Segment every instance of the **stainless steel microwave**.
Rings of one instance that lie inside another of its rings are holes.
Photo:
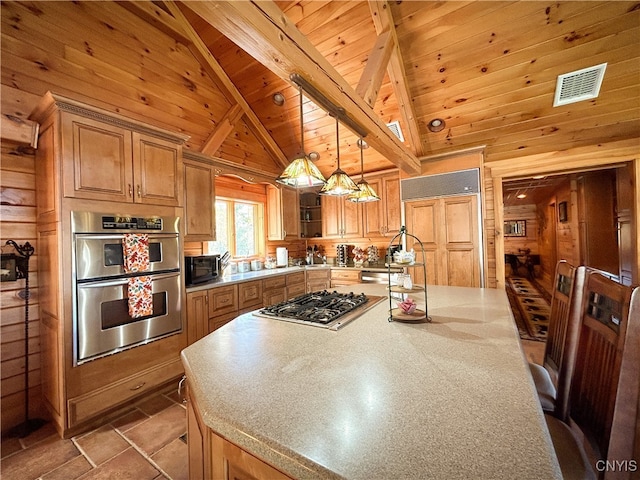
[[[220,272],[220,255],[205,255],[201,256],[185,256],[185,282],[186,286],[192,286],[213,281],[217,278]]]

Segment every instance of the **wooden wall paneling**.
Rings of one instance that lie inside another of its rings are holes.
[[[37,264],[39,251],[35,223],[36,219],[35,202],[35,158],[32,150],[20,145],[2,141],[0,145],[1,150],[0,177],[0,198],[2,204],[0,208],[0,243],[3,253],[14,253],[13,248],[5,246],[6,240],[11,239],[21,245],[28,241],[36,250],[29,263],[29,276],[30,296],[28,304],[29,316],[29,376],[28,374],[30,418],[41,416],[44,412],[40,396],[40,330]],[[24,351],[25,331],[24,324],[25,302],[21,295],[26,285],[24,280],[0,283],[0,333],[1,409],[2,434],[24,421],[24,378],[25,370]]]

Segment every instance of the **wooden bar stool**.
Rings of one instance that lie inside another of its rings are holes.
[[[585,286],[581,310],[581,319],[575,366],[571,380],[569,396],[569,419],[566,423],[551,415],[546,415],[550,433],[565,479],[604,478],[608,479],[629,478],[638,472],[630,469],[638,434],[636,430],[639,395],[640,349],[640,292],[611,280],[594,271],[588,271]],[[613,459],[623,463],[616,464]]]
[[[567,419],[570,381],[574,366],[580,320],[580,310],[586,272],[586,268],[582,266],[577,268],[563,260],[556,265],[555,283],[552,298],[547,339],[545,348],[543,365],[530,363],[531,372],[543,410],[564,421]]]

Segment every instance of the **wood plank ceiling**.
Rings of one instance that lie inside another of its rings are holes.
[[[418,159],[483,146],[487,162],[638,137],[640,127],[640,3],[619,1],[513,2],[488,1],[283,1],[273,2],[2,2],[2,112],[25,117],[37,98],[49,89],[191,135],[188,148],[275,174],[301,150],[298,90],[287,78],[295,69],[366,127],[371,148],[365,151],[365,171],[375,171],[400,166],[408,175],[417,173]],[[305,96],[304,113],[305,150],[319,152],[318,166],[327,177],[336,167],[335,120]],[[557,75],[607,62],[599,98],[559,107],[552,106]],[[355,176],[361,169],[356,135],[343,125],[340,130],[341,168]],[[405,138],[403,143],[386,130],[386,124],[398,121]],[[444,119],[446,126],[441,132],[431,133],[426,124],[433,118]],[[271,98],[278,91],[285,97],[284,106],[277,106]]]

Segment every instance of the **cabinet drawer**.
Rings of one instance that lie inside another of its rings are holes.
[[[278,275],[280,276],[271,277],[263,280],[263,290],[266,291],[271,289],[275,289],[285,287],[286,283],[286,277],[283,275]]]
[[[139,373],[79,397],[73,398],[68,400],[69,414],[69,427],[72,427],[101,413],[118,406],[158,386],[182,375],[184,371],[180,358],[176,358]]]
[[[263,302],[262,302],[264,306],[268,306],[276,304],[285,301],[285,287],[279,287],[281,288],[271,289],[263,293]]]
[[[357,270],[335,269],[337,270],[331,269],[331,280],[345,280],[355,282],[360,282],[361,276],[361,271]]]
[[[261,306],[262,302],[262,280],[257,280],[239,284],[238,295],[239,296],[238,309],[243,310],[255,306]]]
[[[208,291],[209,318],[237,311],[238,307],[238,285],[231,285],[222,287],[215,288]]]
[[[328,290],[330,286],[330,283],[328,279],[324,280],[320,280],[308,281],[307,284],[307,292],[313,292],[325,290]]]
[[[305,272],[297,272],[299,273],[295,273],[286,275],[286,285],[289,287],[295,286],[300,284],[304,285],[305,279]]]
[[[307,281],[320,280],[329,280],[331,271],[329,268],[322,267],[324,268],[319,268],[311,269],[306,271],[306,277]]]
[[[209,319],[209,332],[213,332],[227,323],[233,320],[237,317],[237,312],[234,312],[227,314],[217,316]]]
[[[287,289],[287,299],[290,299],[306,293],[306,288],[304,280],[296,284],[288,286]]]

